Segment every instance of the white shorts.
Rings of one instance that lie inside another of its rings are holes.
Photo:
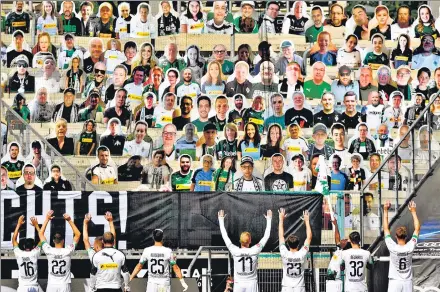
[[[343,284],[341,280],[327,280],[326,283],[326,291],[338,292],[342,292],[343,290]]]
[[[17,288],[17,292],[28,292],[39,291],[39,286],[37,285],[33,286],[20,286]]]
[[[234,283],[233,292],[258,292],[259,290],[257,281],[250,281],[248,282],[236,282]]]
[[[306,292],[305,287],[289,287],[283,286],[281,292]]]
[[[386,291],[391,292],[412,292],[413,290],[413,285],[412,281],[405,281],[399,280],[389,279],[388,290]]]
[[[151,283],[147,283],[147,285],[146,292],[170,292],[171,290],[171,286],[167,285]]]
[[[71,287],[70,283],[68,284],[48,284],[46,290],[46,292],[71,292]]]

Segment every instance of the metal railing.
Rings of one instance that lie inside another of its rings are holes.
[[[80,173],[75,166],[70,163],[68,159],[61,154],[51,145],[47,142],[45,137],[42,136],[34,129],[13,109],[2,99],[0,103],[0,115],[5,114],[6,117],[10,117],[14,119],[18,122],[19,126],[19,135],[15,134],[13,127],[9,124],[12,120],[7,121],[8,125],[8,133],[12,135],[17,138],[21,141],[22,149],[29,149],[30,142],[30,136],[31,132],[34,135],[45,145],[46,149],[50,149],[50,155],[52,159],[55,157],[60,160],[68,167],[72,170],[75,177],[74,184],[74,189],[83,191],[90,190],[97,190],[96,186],[93,185],[86,177],[84,173]],[[73,184],[73,180],[69,182]],[[48,168],[51,166],[45,166]],[[25,145],[28,147],[23,147]]]
[[[399,207],[399,184],[398,179],[399,175],[399,150],[401,145],[407,138],[410,134],[411,142],[411,170],[412,178],[410,184],[412,184],[410,194],[416,189],[418,185],[424,181],[423,178],[419,179],[416,173],[416,131],[418,131],[421,126],[420,122],[426,118],[426,124],[428,127],[428,167],[424,176],[428,174],[431,169],[433,164],[432,157],[432,141],[433,135],[431,127],[431,119],[430,108],[436,99],[431,97],[439,95],[436,93],[431,96],[430,101],[425,107],[418,117],[409,128],[406,134],[401,137],[399,132],[399,140],[394,146],[391,151],[383,160],[378,168],[366,181],[363,185],[361,191],[361,229],[360,231],[362,242],[364,242],[364,207],[365,202],[364,197],[365,193],[371,193],[377,190],[369,189],[375,178],[377,177],[378,182],[377,186],[378,202],[379,206],[382,206],[382,195],[383,189],[382,178],[382,172],[391,158],[395,159],[395,167],[394,174],[396,182],[394,186],[395,196],[395,210],[397,214]],[[380,230],[382,227],[382,218],[383,220],[382,212],[379,212],[379,218]]]

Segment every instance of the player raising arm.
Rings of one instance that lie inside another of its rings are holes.
[[[155,229],[153,232],[154,245],[144,249],[143,253],[139,262],[133,271],[130,277],[130,281],[137,275],[144,265],[148,260],[148,272],[147,292],[170,292],[171,287],[170,280],[170,264],[173,268],[173,270],[178,278],[179,278],[184,291],[188,290],[188,286],[183,279],[180,269],[176,263],[176,258],[171,249],[163,246],[163,231],[160,229]]]
[[[83,239],[85,250],[87,250],[89,257],[91,261],[93,256],[96,252],[102,250],[103,246],[102,236],[99,236],[95,238],[92,248],[89,241],[88,228],[88,224],[91,220],[92,218],[90,213],[87,213],[84,218],[83,225]],[[109,224],[110,230],[114,237],[114,243],[113,245],[115,248],[116,244],[116,233],[114,225],[112,213],[108,211],[107,211],[105,215],[105,219],[107,220]]]
[[[38,267],[37,263],[40,255],[40,247],[35,245],[35,240],[32,238],[27,238],[23,240],[23,244],[19,247],[17,240],[21,226],[25,223],[24,217],[25,216],[21,215],[18,220],[14,233],[12,237],[12,243],[19,270],[19,274],[18,281],[19,283],[17,291],[21,292],[34,291],[39,291],[39,285],[37,281],[38,277]],[[40,230],[38,224],[34,226],[39,233]]]
[[[48,263],[48,283],[46,291],[63,292],[67,292],[71,291],[70,287],[71,279],[71,274],[70,270],[71,266],[71,257],[80,238],[81,234],[71,218],[67,213],[63,215],[63,217],[71,227],[74,234],[73,243],[65,248],[64,245],[65,241],[62,234],[57,231],[53,237],[53,242],[56,247],[51,247],[47,241],[44,233],[49,221],[53,219],[54,210],[52,210],[47,213],[45,221],[39,233],[39,236],[42,243],[42,248],[47,257]],[[36,218],[32,218],[34,226],[39,224]]]
[[[360,244],[360,236],[359,232],[355,231],[349,235],[350,242],[352,247],[350,249],[342,251],[342,258],[345,264],[345,286],[343,290],[353,292],[366,292],[368,291],[365,279],[365,268],[369,268],[373,263],[370,252],[366,250],[361,249]]]
[[[414,224],[414,232],[411,240],[406,243],[407,231],[406,226],[401,226],[397,228],[395,233],[397,245],[393,240],[390,234],[388,219],[388,211],[391,205],[390,201],[386,201],[384,205],[384,212],[383,223],[385,242],[390,253],[389,278],[388,292],[393,292],[397,291],[406,292],[413,292],[412,273],[412,259],[413,251],[417,243],[420,230],[420,224],[416,212],[416,205],[414,201],[411,201],[408,206],[413,218]]]
[[[257,275],[258,257],[268,240],[270,236],[272,214],[272,210],[267,210],[265,217],[267,221],[264,235],[259,243],[250,248],[251,240],[251,234],[248,232],[241,232],[240,239],[241,247],[239,248],[232,243],[227,234],[224,224],[225,213],[224,210],[220,210],[218,214],[220,229],[222,237],[226,245],[233,257],[234,263],[234,292],[238,291],[243,292],[257,292],[258,288]]]
[[[280,207],[279,212],[279,246],[281,258],[282,258],[283,266],[282,292],[305,292],[304,270],[303,266],[307,256],[312,237],[312,233],[309,220],[309,214],[307,210],[303,212],[304,221],[306,226],[306,234],[307,236],[303,246],[299,251],[298,249],[300,242],[298,237],[292,234],[287,237],[287,242],[284,237],[284,220],[286,217],[285,209]]]

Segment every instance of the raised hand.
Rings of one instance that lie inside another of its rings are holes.
[[[111,212],[107,211],[105,214],[105,218],[108,222],[112,222],[113,221],[113,217]]]
[[[91,221],[92,217],[90,213],[87,213],[84,218],[84,223],[87,224]]]
[[[24,224],[25,222],[25,217],[26,216],[22,215],[18,218],[17,225],[18,225],[20,226]]]
[[[69,214],[65,213],[64,215],[63,213],[63,218],[67,221],[71,221],[71,218]]]
[[[389,210],[391,206],[391,202],[388,200],[387,200],[384,205],[384,210],[387,211]]]
[[[38,221],[37,217],[34,217],[34,216],[30,218],[31,222],[30,224],[35,227],[39,226],[38,225]]]
[[[46,218],[47,220],[51,220],[56,216],[53,216],[54,212],[55,211],[51,210],[46,214]]]
[[[304,210],[306,211],[303,211],[303,215],[304,221],[309,222],[309,218],[310,220],[309,215],[309,214],[308,210]]]
[[[278,211],[279,215],[279,219],[280,221],[284,220],[287,216],[284,208],[280,208]]]
[[[267,219],[271,219],[272,217],[272,211],[271,210],[267,210],[267,214],[263,216]]]
[[[225,218],[226,216],[226,215],[224,211],[225,210],[220,210],[218,213],[218,218]]]
[[[416,203],[413,201],[411,201],[408,206],[409,209],[411,213],[415,213],[416,211]]]

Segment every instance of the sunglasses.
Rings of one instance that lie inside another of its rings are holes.
[[[215,50],[214,53],[217,54],[223,54],[227,51],[223,50]]]
[[[104,70],[96,69],[94,70],[95,74],[99,74],[99,73],[103,75],[105,75],[106,71]]]
[[[341,73],[340,76],[342,77],[346,77],[351,75],[348,73]]]
[[[22,67],[23,68],[28,68],[28,65],[27,64],[19,63],[17,65],[18,68]]]

